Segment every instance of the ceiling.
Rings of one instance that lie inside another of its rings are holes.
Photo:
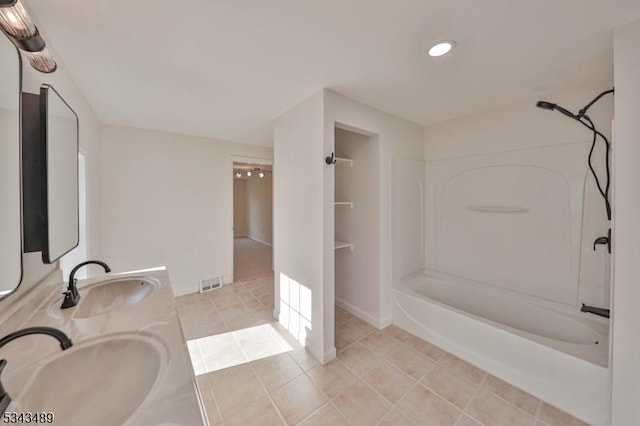
[[[169,131],[254,144],[272,145],[272,119],[324,86],[379,109],[425,125],[587,83],[612,80],[612,28],[640,17],[640,0],[539,0],[535,1],[481,0],[192,0],[181,2],[162,0],[23,0],[35,15],[40,27],[94,108],[101,122]],[[454,39],[458,45],[451,55],[435,59],[424,54],[439,39]]]

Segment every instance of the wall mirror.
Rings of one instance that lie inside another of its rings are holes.
[[[0,298],[10,293],[19,285],[22,275],[21,209],[20,164],[20,82],[21,66],[20,57],[17,50],[5,35],[0,32],[0,201],[0,267]]]
[[[45,208],[46,214],[43,247],[43,262],[48,263],[53,263],[77,246],[79,241],[78,160],[79,141],[78,118],[76,114],[55,89],[49,85],[42,85],[40,92],[40,111],[41,123],[40,130],[45,149],[46,167],[46,194]]]

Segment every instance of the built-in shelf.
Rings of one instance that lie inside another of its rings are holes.
[[[349,168],[353,167],[353,160],[351,159],[340,157],[335,157],[335,163],[336,167],[341,168]]]
[[[349,168],[353,167],[353,160],[348,158],[340,157],[335,157],[335,164],[337,168]],[[336,240],[334,246],[335,250],[344,249],[348,249],[353,252],[353,245],[352,243]],[[349,209],[353,209],[353,202],[349,201],[334,201],[335,207],[345,207]]]
[[[336,207],[345,207],[349,209],[353,209],[353,202],[347,201],[335,201],[335,203],[334,203]]]
[[[336,244],[334,246],[335,250],[347,248],[352,251],[353,251],[353,245],[354,244],[337,240],[336,240],[334,244]]]

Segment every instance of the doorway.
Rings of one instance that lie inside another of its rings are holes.
[[[271,164],[262,164],[258,162],[249,162],[233,161],[233,273],[235,282],[247,281],[271,276],[273,271],[273,257],[272,253],[273,237],[273,210],[272,206],[273,196],[273,169]]]

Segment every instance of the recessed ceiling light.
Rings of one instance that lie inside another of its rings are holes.
[[[455,44],[453,41],[443,41],[439,42],[429,49],[428,54],[432,57],[437,57],[442,56],[450,52],[453,48]]]

